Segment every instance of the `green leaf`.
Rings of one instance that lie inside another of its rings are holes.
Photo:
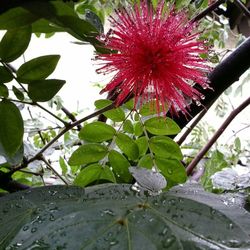
[[[5,86],[7,85],[1,84],[0,85],[0,96],[6,98],[9,96],[9,92],[7,87]]]
[[[23,4],[24,7],[41,18],[45,18],[46,19],[57,26],[64,29],[64,30],[78,39],[86,41],[87,40],[94,41],[98,33],[96,29],[93,25],[86,21],[78,17],[74,9],[67,4],[61,1],[37,1],[33,0],[32,2],[27,1],[27,2]]]
[[[168,185],[170,181],[171,183],[172,184],[178,184],[186,182],[187,178],[186,170],[185,169],[183,165],[180,161],[173,159],[172,159],[158,158],[158,157],[154,160],[156,160],[156,164],[159,169],[161,170],[161,172],[164,176],[168,182]]]
[[[1,66],[0,67],[0,84],[2,83],[6,83],[10,82],[13,78],[13,76],[11,72],[7,69],[5,68],[7,67]]]
[[[19,69],[17,71],[17,76],[19,81],[24,83],[28,83],[31,81],[38,80],[42,80],[48,77],[55,69],[60,58],[60,55],[45,55],[47,56],[43,56],[35,58],[21,65]]]
[[[101,180],[106,180],[110,182],[116,182],[116,180],[113,173],[108,166],[106,166],[102,167],[101,165],[97,164],[93,164],[89,166],[88,166],[81,171],[77,176],[74,181],[74,184],[79,186],[84,187],[93,182]]]
[[[64,29],[54,25],[53,27],[51,24],[52,23],[47,20],[42,18],[38,20],[33,23],[32,24],[32,32],[35,33],[42,33],[49,34],[55,32],[60,32],[64,31]]]
[[[23,101],[25,97],[24,96],[23,92],[14,86],[12,86],[13,93],[14,93],[18,100],[19,100]]]
[[[154,154],[157,156],[165,158],[170,158],[180,160],[183,158],[180,148],[178,144],[168,137],[164,136],[153,136],[155,137],[151,137],[149,141],[149,145]]]
[[[24,126],[22,117],[19,110],[16,106],[16,105],[11,102],[7,100],[3,100],[0,104],[0,119],[1,123],[0,130],[0,155],[3,155],[12,158],[21,146],[23,139],[24,130]]]
[[[133,139],[132,139],[128,136],[124,134],[120,133],[118,133],[116,139],[116,143],[117,145],[123,153],[129,157],[130,159],[135,160],[138,158],[139,154],[139,150],[137,145]]]
[[[11,62],[18,58],[24,53],[28,46],[31,38],[31,28],[30,26],[27,26],[16,29],[12,29],[7,31],[2,39],[0,43],[0,55],[1,61],[6,62],[6,63]]]
[[[139,161],[138,164],[138,166],[143,167],[148,169],[152,169],[153,165],[154,165],[153,160],[150,154],[145,154],[147,155],[142,156]]]
[[[107,153],[108,153],[108,149],[106,146],[98,144],[86,144],[81,146],[75,151],[74,151],[69,160],[69,165],[79,165],[97,162],[98,161],[104,158]]]
[[[134,132],[136,136],[141,136],[143,133],[143,127],[141,123],[142,122],[136,122],[134,126]]]
[[[128,169],[130,167],[130,163],[129,162],[123,155],[118,152],[114,150],[111,150],[108,156],[110,164],[113,170],[116,175],[118,180],[120,180],[120,182],[130,183],[131,182],[133,178]]]
[[[144,136],[139,138],[135,141],[138,147],[139,151],[139,156],[145,155],[148,149],[148,141],[146,137]]]
[[[105,116],[115,122],[121,122],[125,120],[125,114],[123,110],[119,107],[103,113]],[[112,105],[112,101],[105,99],[102,99],[95,101],[95,103],[94,103],[97,109],[101,109],[110,105],[111,103]]]
[[[79,133],[79,137],[80,139],[92,142],[101,142],[111,140],[114,136],[116,132],[116,130],[111,126],[107,124],[102,122],[97,121],[85,125],[81,130]]]
[[[68,169],[68,168],[67,164],[63,158],[63,157],[60,156],[59,159],[59,164],[61,168],[63,176],[64,175],[67,173]]]
[[[173,135],[178,134],[181,130],[179,126],[171,119],[167,117],[154,117],[147,120],[146,120],[144,124],[147,130],[148,131],[152,134],[157,135]]]
[[[250,248],[250,214],[237,204],[225,205],[221,197],[205,192],[199,188],[186,185],[182,187],[176,187],[171,191],[155,196],[136,195],[131,189],[131,185],[104,184],[83,189],[79,187],[55,186],[49,186],[13,193],[0,198],[0,243],[2,249],[14,249],[17,245],[20,250],[36,248],[47,249],[121,249],[146,250],[167,249],[171,250],[184,249],[234,249],[241,250]]]
[[[34,81],[30,82],[28,86],[28,94],[31,99],[36,102],[45,102],[50,100],[55,96],[65,83],[65,81],[64,80],[52,79],[45,79],[47,80],[42,80]]]
[[[205,171],[201,178],[201,183],[203,186],[205,190],[212,192],[213,190],[213,186],[211,178],[211,176],[217,172],[222,170],[223,168],[228,167],[229,164],[227,162],[224,158],[224,155],[218,150],[217,150],[212,154],[211,159],[207,160],[207,161],[205,164]]]
[[[16,29],[26,25],[30,24],[39,18],[35,15],[27,10],[21,7],[15,7],[17,8],[12,8],[8,10],[5,12],[1,13],[0,18],[0,30],[5,30]]]
[[[132,122],[129,120],[125,120],[123,124],[123,131],[128,133],[133,134],[134,132],[134,128]]]

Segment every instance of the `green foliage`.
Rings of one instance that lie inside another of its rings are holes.
[[[51,100],[57,93],[62,87],[65,83],[65,81],[64,80],[52,79],[46,79],[44,80],[39,80],[30,82],[28,86],[28,94],[31,99],[36,102],[45,102]]]
[[[20,147],[21,147],[23,138],[24,130],[23,120],[19,110],[16,106],[16,105],[11,102],[7,100],[2,100],[0,103],[0,118],[1,122],[0,131],[0,154],[5,156],[8,157],[13,157],[17,152]]]
[[[104,158],[105,156],[108,152],[108,150],[106,146],[98,144],[86,144],[81,146],[72,154],[72,155],[69,160],[69,164],[72,165],[79,165],[91,163],[96,162]]]
[[[228,167],[228,163],[225,161],[224,156],[222,153],[217,150],[212,154],[211,159],[209,159],[206,163],[205,167],[205,171],[201,179],[202,184],[205,189],[212,192],[213,188],[212,182],[210,177],[215,173],[221,170],[226,167]]]
[[[180,129],[178,125],[171,119],[167,117],[166,118],[162,117],[154,117],[147,120],[146,119],[145,125],[146,129],[151,133],[155,135],[174,135],[180,132]]]
[[[98,164],[92,164],[81,170],[74,181],[74,184],[80,186],[84,187],[85,186],[96,181],[97,181],[97,183],[102,180],[107,180],[111,182],[116,182],[115,176],[108,166],[102,166]]]
[[[122,108],[118,107],[118,108],[113,109],[109,111],[104,112],[103,115],[115,122],[120,122],[124,121],[125,117],[125,114]],[[105,99],[102,99],[95,101],[95,103],[94,103],[97,109],[101,109],[110,105],[111,103],[112,105],[112,101]]]
[[[33,59],[21,65],[17,72],[16,72],[18,80],[19,81],[23,83],[29,83],[32,81],[38,80],[42,80],[48,77],[55,69],[60,58],[60,55],[46,55],[48,56],[43,56],[36,58]]]
[[[0,66],[0,84],[2,83],[6,83],[10,82],[13,78],[13,76],[10,71],[3,66]]]
[[[37,188],[32,190],[20,192],[0,198],[0,212],[1,224],[6,226],[0,228],[0,243],[2,248],[7,249],[12,248],[27,249],[37,247],[45,249],[57,249],[61,248],[74,249],[142,249],[146,250],[157,249],[249,249],[250,217],[249,213],[235,205],[230,209],[217,197],[201,190],[197,187],[187,186],[175,189],[171,192],[165,192],[155,197],[147,197],[142,194],[139,196],[130,190],[130,185],[101,185],[84,189],[75,187],[56,186],[52,187]],[[197,196],[196,190],[199,190],[200,196]]]
[[[31,30],[30,26],[24,26],[24,27],[13,29],[6,31],[6,32],[0,43],[0,60],[6,63],[14,61],[16,59],[22,55],[27,48],[29,44],[31,37]]]
[[[88,124],[86,124],[81,130],[79,134],[79,138],[90,142],[100,142],[107,141],[113,138],[116,132],[116,130],[111,126],[102,122],[99,122],[98,121]]]

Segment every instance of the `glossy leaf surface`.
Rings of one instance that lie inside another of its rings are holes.
[[[98,249],[132,249],[137,250],[142,249],[146,250],[159,249],[213,249],[249,249],[250,215],[243,209],[235,205],[227,206],[215,195],[199,190],[197,194],[197,187],[184,186],[183,188],[175,188],[171,191],[162,193],[158,196],[146,197],[142,194],[138,196],[130,189],[130,185],[109,185],[105,184],[84,189],[75,187],[57,186],[38,188],[13,194],[0,198],[0,243],[2,248],[11,249],[17,246],[20,250],[38,247],[44,249]]]

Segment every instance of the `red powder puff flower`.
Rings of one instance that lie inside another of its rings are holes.
[[[112,33],[103,36],[101,40],[105,40],[105,47],[118,53],[102,54],[98,55],[97,59],[102,61],[102,66],[96,72],[105,74],[110,73],[115,73],[112,79],[101,92],[113,92],[118,93],[114,102],[118,106],[124,102],[132,93],[135,97],[135,106],[146,101],[156,100],[156,104],[157,112],[160,113],[160,105],[164,108],[166,104],[172,111],[177,112],[180,110],[186,114],[188,106],[187,99],[191,98],[197,102],[202,96],[197,90],[192,87],[195,82],[204,88],[208,88],[206,73],[209,68],[206,64],[206,61],[200,57],[200,53],[207,53],[207,48],[204,41],[198,40],[199,33],[192,32],[195,27],[195,24],[187,20],[187,13],[183,11],[176,13],[173,8],[165,8],[164,1],[160,1],[156,9],[148,5],[144,0],[139,5],[135,5],[134,9],[123,9],[116,12],[116,17],[111,17]]]

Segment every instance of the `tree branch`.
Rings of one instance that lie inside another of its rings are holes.
[[[190,109],[189,114],[193,117],[197,115],[201,110],[206,109],[215,102],[220,95],[230,86],[239,79],[242,74],[250,67],[250,38],[248,38],[233,52],[230,55],[214,68],[214,69],[208,76],[210,83],[210,87],[214,90],[208,89],[203,89],[197,85],[195,86],[205,97],[205,99],[200,101],[202,105],[198,106],[194,103],[191,103],[189,107]],[[180,112],[177,117],[174,118],[175,122],[182,128],[186,126],[189,121],[187,120],[186,115]]]
[[[233,110],[227,118],[213,136],[209,141],[200,151],[196,156],[191,162],[186,169],[187,174],[190,175],[197,164],[203,157],[208,151],[220,136],[228,126],[235,117],[244,109],[250,104],[250,97],[249,97],[240,105],[234,110]]]

